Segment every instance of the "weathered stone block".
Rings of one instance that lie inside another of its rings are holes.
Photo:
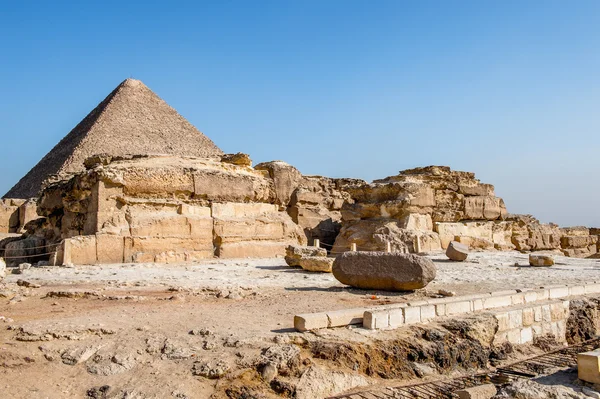
[[[316,329],[327,328],[329,324],[329,320],[326,313],[312,313],[310,314],[302,314],[294,316],[294,328],[298,331],[303,332]]]
[[[430,259],[410,254],[375,252],[346,252],[336,258],[333,267],[333,274],[341,283],[364,289],[375,289],[397,291],[415,290],[424,287],[435,278],[436,270],[435,265]]]
[[[96,234],[96,257],[97,262],[102,264],[109,263],[124,263],[124,237],[114,235],[102,234]]]
[[[593,351],[580,353],[577,356],[578,378],[583,381],[594,384],[600,384],[600,350]]]

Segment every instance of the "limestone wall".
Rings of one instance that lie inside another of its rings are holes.
[[[89,165],[88,170],[69,179],[57,182],[45,188],[39,202],[40,212],[58,228],[64,241],[60,248],[58,263],[81,264],[136,262],[175,262],[195,260],[216,256],[228,258],[284,256],[287,244],[306,244],[305,234],[277,204],[273,180],[263,171],[214,159],[150,156],[111,160],[98,159],[97,163]]]

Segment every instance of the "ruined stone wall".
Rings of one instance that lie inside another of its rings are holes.
[[[229,258],[240,257],[269,257],[283,255],[288,244],[306,244],[306,238],[301,230],[277,204],[274,184],[268,173],[243,165],[212,159],[185,158],[168,156],[145,156],[118,160],[98,158],[95,163],[88,161],[88,170],[69,179],[54,183],[45,188],[39,202],[39,211],[59,229],[64,243],[59,250],[62,263],[84,264],[134,262],[172,262],[187,261],[216,256]]]
[[[451,241],[459,241],[476,250],[515,250],[526,251],[557,250],[567,256],[588,257],[598,252],[598,230],[579,227],[560,229],[556,224],[543,224],[530,215],[513,215],[508,213],[503,200],[494,195],[494,186],[477,181],[473,173],[452,171],[447,167],[432,166],[402,171],[398,175],[375,181],[371,184],[354,184],[343,188],[352,197],[345,202],[341,210],[343,227],[335,243],[334,252],[347,251],[352,243],[356,243],[359,250],[386,250],[388,243],[393,251],[410,252],[420,252],[445,249]]]
[[[10,199],[0,199],[0,234],[19,233],[23,232],[27,223],[32,220],[36,219],[38,216],[36,212],[36,203],[34,199]]]

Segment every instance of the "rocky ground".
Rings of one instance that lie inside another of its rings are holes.
[[[557,264],[550,268],[527,267],[527,256],[516,252],[487,252],[473,254],[469,263],[448,262],[442,254],[431,255],[438,268],[437,278],[426,289],[411,293],[372,292],[344,287],[329,274],[308,272],[286,266],[282,259],[242,260],[215,260],[179,265],[141,264],[62,267],[33,267],[20,274],[9,274],[0,286],[0,386],[3,398],[270,398],[280,397],[317,398],[362,386],[467,373],[488,367],[490,361],[500,362],[540,352],[543,345],[514,349],[490,347],[489,320],[469,318],[393,331],[373,332],[360,328],[338,329],[302,334],[292,330],[294,314],[396,302],[432,295],[442,289],[462,294],[557,284],[581,283],[599,280],[600,261],[557,257]]]

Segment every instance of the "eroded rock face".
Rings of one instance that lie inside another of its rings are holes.
[[[393,291],[408,291],[423,288],[436,277],[436,266],[430,259],[412,254],[377,252],[347,252],[336,257],[332,270],[335,278],[342,283],[356,288]]]

